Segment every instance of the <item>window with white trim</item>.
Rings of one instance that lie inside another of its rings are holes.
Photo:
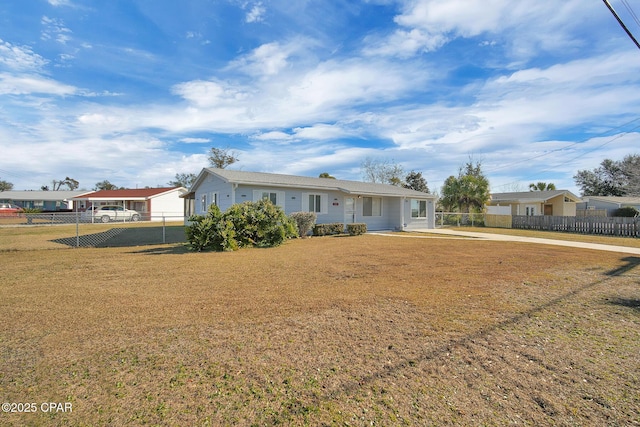
[[[201,197],[201,211],[202,213],[206,213],[208,209],[207,198],[207,194],[202,194]]]
[[[253,190],[253,201],[256,202],[263,199],[266,199],[270,201],[275,205],[282,207],[284,207],[284,203],[285,193],[281,191],[267,190]]]
[[[210,205],[218,205],[218,200],[217,193],[205,193],[203,194],[202,194],[200,199],[201,203],[201,211],[203,214],[208,212]]]
[[[313,212],[317,214],[324,214],[328,213],[328,194],[316,193],[302,193],[302,210],[308,212]]]
[[[425,200],[411,199],[411,218],[427,218],[427,201]]]
[[[378,197],[363,197],[363,216],[382,216],[382,198]]]

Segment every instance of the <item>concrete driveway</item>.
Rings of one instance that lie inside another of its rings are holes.
[[[520,242],[542,244],[569,247],[598,250],[630,254],[640,255],[640,248],[627,247],[623,246],[588,243],[540,238],[527,237],[487,233],[471,232],[455,229],[422,229],[413,231],[424,233],[427,238],[431,235],[446,235],[465,238],[498,241]],[[384,234],[388,236],[409,237],[414,237],[419,238],[424,236],[413,236],[398,234]]]

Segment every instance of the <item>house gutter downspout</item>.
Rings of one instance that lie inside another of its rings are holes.
[[[401,200],[401,213],[400,218],[401,216],[400,227],[400,231],[404,231],[405,229],[405,208],[406,198],[404,195]]]
[[[232,183],[231,203],[233,206],[236,202],[235,201],[235,195],[238,185],[237,183]]]

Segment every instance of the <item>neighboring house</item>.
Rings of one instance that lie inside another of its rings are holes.
[[[586,196],[582,198],[582,202],[578,204],[578,209],[587,211],[591,210],[600,211],[606,211],[606,216],[611,216],[615,210],[625,207],[633,207],[639,211],[640,211],[640,197],[628,197],[606,196]]]
[[[509,206],[511,210],[511,215],[522,215],[533,216],[538,215],[561,216],[576,216],[576,206],[580,199],[579,197],[567,190],[555,190],[551,191],[537,191],[523,192],[501,193],[493,193],[487,206]]]
[[[185,216],[196,214],[205,215],[211,204],[216,204],[223,212],[234,204],[266,198],[282,208],[286,214],[301,211],[316,212],[318,224],[335,223],[367,223],[367,230],[406,230],[435,227],[435,208],[436,196],[391,185],[332,179],[209,168],[204,168],[185,197]]]
[[[81,196],[90,192],[83,190],[81,191],[6,191],[0,192],[0,202],[11,203],[27,209],[39,209],[45,211],[65,211],[74,210],[74,198]]]
[[[162,221],[163,217],[167,219],[173,218],[174,220],[178,217],[182,218],[184,213],[182,195],[188,191],[183,187],[169,187],[164,188],[123,189],[117,190],[102,190],[89,193],[73,198],[85,209],[91,206],[98,206],[113,205],[122,206],[127,209],[134,210],[140,213],[143,219],[155,221]]]

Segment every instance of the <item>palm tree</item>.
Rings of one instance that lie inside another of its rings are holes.
[[[530,191],[551,191],[556,190],[556,186],[552,183],[538,182],[537,184],[531,183],[529,186]]]

